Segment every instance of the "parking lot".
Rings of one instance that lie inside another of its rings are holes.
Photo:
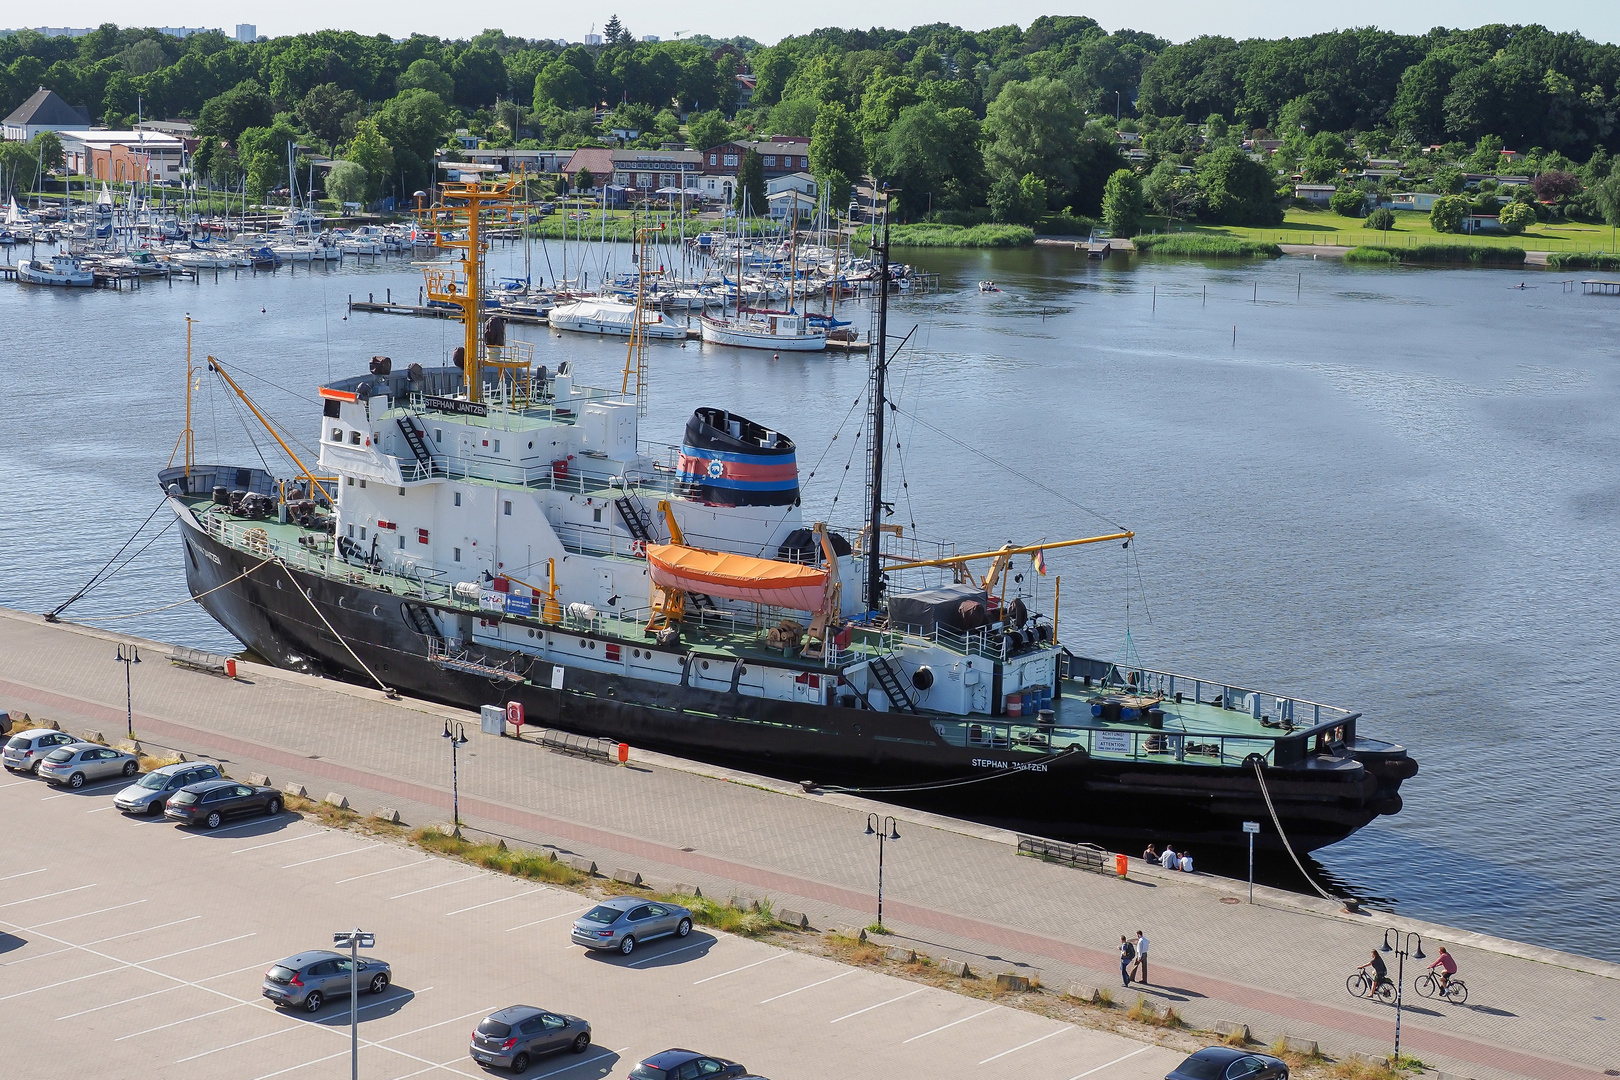
[[[34,1078],[98,1075],[125,1077],[339,1078],[349,1075],[349,1009],[341,998],[312,1016],[275,1010],[259,991],[269,964],[300,950],[331,948],[331,933],[358,928],[376,933],[375,956],[393,964],[394,982],[381,996],[360,998],[360,1073],[376,1080],[445,1074],[488,1076],[467,1057],[468,1034],[485,1014],[505,1005],[525,1003],[582,1016],[593,1024],[595,1044],[584,1054],[541,1059],[526,1075],[583,1078],[625,1075],[638,1059],[675,1045],[733,1059],[774,1080],[853,1076],[1127,1080],[1163,1076],[1181,1057],[1172,1051],[749,940],[703,932],[647,944],[630,956],[590,953],[569,943],[569,922],[590,903],[574,893],[488,873],[403,846],[309,824],[290,814],[235,822],[210,833],[122,815],[111,804],[123,780],[68,791],[10,773],[0,774],[0,810],[11,824],[0,866],[0,1008],[7,1020],[6,1074]]]

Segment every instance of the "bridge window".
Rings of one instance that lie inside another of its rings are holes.
[[[457,562],[461,561],[461,547],[453,547],[453,561]]]
[[[508,500],[509,501],[504,501],[504,505],[503,510],[504,516],[512,516],[512,502]]]
[[[334,442],[341,443],[343,440],[343,433],[341,428],[332,428],[331,433],[330,440]]]
[[[360,445],[361,439],[360,432],[358,430],[350,432],[350,443],[353,445]]]
[[[456,492],[454,495],[454,506],[459,507],[462,505],[462,496],[460,492]]]

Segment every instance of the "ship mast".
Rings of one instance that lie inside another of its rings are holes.
[[[885,381],[887,360],[886,343],[889,249],[888,191],[884,191],[882,242],[879,267],[879,303],[872,379],[870,428],[871,452],[870,499],[867,544],[867,576],[866,605],[869,612],[878,610],[882,589],[882,486],[883,476]]]
[[[462,240],[445,240],[441,231],[437,246],[463,249],[462,272],[464,280],[457,282],[449,272],[429,270],[427,277],[427,294],[429,298],[459,307],[464,328],[463,361],[467,399],[476,403],[482,399],[481,365],[486,362],[483,330],[482,279],[482,255],[485,242],[480,234],[481,212],[486,204],[509,204],[513,193],[523,182],[521,169],[515,178],[486,184],[479,181],[445,182],[439,185],[441,210],[446,213],[450,227],[463,220],[466,225],[466,238]],[[489,360],[496,367],[508,366],[497,360]]]

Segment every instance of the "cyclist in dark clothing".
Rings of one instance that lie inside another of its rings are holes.
[[[1374,982],[1373,990],[1375,994],[1379,987],[1389,982],[1386,965],[1375,949],[1370,954],[1370,961],[1361,966],[1361,970],[1365,972],[1370,968]]]

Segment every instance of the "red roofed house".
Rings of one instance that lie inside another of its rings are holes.
[[[583,147],[576,150],[560,170],[568,178],[571,185],[578,188],[578,175],[583,171],[589,173],[591,180],[590,187],[611,183],[614,171],[613,151],[609,148],[595,147]]]

